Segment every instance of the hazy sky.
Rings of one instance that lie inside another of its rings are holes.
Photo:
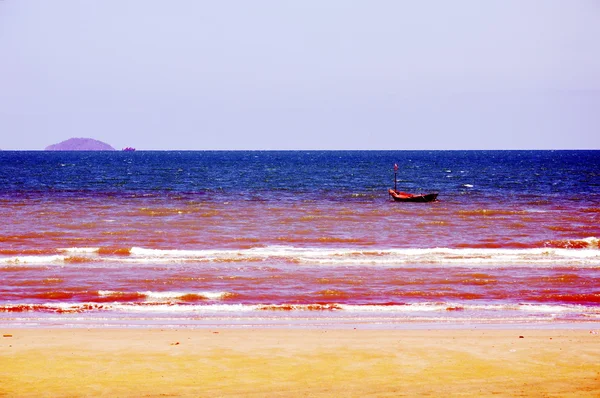
[[[449,1],[353,0],[0,0],[0,149],[39,149],[72,137],[93,137],[119,148],[127,146],[152,149],[600,149],[600,0],[455,0]]]

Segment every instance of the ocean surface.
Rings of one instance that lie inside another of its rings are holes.
[[[85,152],[1,151],[0,160],[0,326],[117,327],[349,327],[394,328],[415,325],[588,325],[600,323],[600,151],[179,151]],[[439,192],[438,201],[430,203],[397,203],[389,199],[387,190],[394,186],[394,164],[398,164],[397,189],[415,193]]]

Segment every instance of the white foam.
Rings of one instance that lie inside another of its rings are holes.
[[[223,298],[229,295],[231,293],[223,292],[177,292],[171,291],[159,292],[147,291],[145,292],[139,292],[137,293],[145,296],[149,299],[162,300],[166,300],[179,299],[188,295],[195,295],[209,299],[215,300]]]
[[[53,255],[51,256],[19,256],[0,258],[0,264],[11,265],[30,264],[34,264],[39,265],[44,264],[63,263],[66,256],[58,255]]]
[[[354,305],[340,304],[339,308],[345,311],[352,312],[381,312],[394,313],[431,312],[448,311],[449,309],[480,312],[517,311],[521,311],[529,313],[535,312],[542,313],[566,313],[564,312],[600,313],[600,308],[592,308],[585,306],[574,304],[555,305],[543,304],[475,304],[453,303],[412,303],[414,304],[396,305]]]
[[[426,313],[446,313],[450,310],[458,310],[465,313],[482,315],[487,314],[512,313],[511,319],[516,319],[517,313],[524,312],[523,316],[531,316],[525,314],[546,314],[552,316],[559,314],[564,315],[571,313],[582,315],[588,317],[600,317],[600,308],[573,304],[554,305],[544,304],[466,304],[438,303],[432,302],[391,305],[352,305],[346,304],[314,305],[278,304],[274,305],[264,304],[189,304],[179,305],[168,302],[147,304],[139,303],[60,303],[50,302],[41,305],[48,310],[56,310],[72,312],[107,311],[147,313],[195,313],[218,314],[269,312],[275,312],[280,313],[282,309],[291,312],[341,312],[351,314],[379,313],[390,315],[397,314]],[[34,311],[40,305],[34,304],[25,304],[21,306],[30,307],[30,311]]]
[[[342,304],[339,306],[342,310],[352,312],[383,312],[387,313],[408,312],[425,312],[446,311],[448,307],[453,306],[448,304],[432,303],[421,303],[417,304],[395,305],[352,305]]]
[[[234,304],[200,305],[176,305],[168,304],[144,306],[145,305],[117,304],[113,304],[109,307],[114,311],[135,312],[140,312],[157,313],[161,312],[178,313],[195,313],[199,312],[206,313],[222,313],[249,312],[256,311],[259,306],[255,305]]]
[[[90,261],[149,264],[160,263],[164,264],[186,262],[211,262],[220,263],[233,262],[237,263],[244,262],[287,262],[311,265],[363,265],[396,266],[411,265],[478,266],[522,266],[526,265],[537,266],[570,265],[593,267],[600,267],[599,238],[589,237],[581,240],[587,243],[586,249],[565,248],[502,249],[490,248],[362,248],[301,248],[290,246],[271,246],[247,249],[181,250],[167,250],[132,247],[129,256],[116,256],[109,254],[98,254],[99,249],[90,247],[59,249],[66,255],[42,256],[23,256],[0,258],[0,264],[32,264],[64,262],[71,255],[76,254],[82,257],[89,257]]]
[[[75,254],[89,254],[96,253],[100,250],[99,249],[98,247],[75,247],[71,248],[58,248],[57,251],[62,253]]]
[[[596,248],[596,249],[600,248],[600,239],[595,237],[588,237],[581,240],[587,243],[589,248]]]

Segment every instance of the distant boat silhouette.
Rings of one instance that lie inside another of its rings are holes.
[[[126,147],[121,150],[123,151],[132,152],[136,150],[134,147]]]

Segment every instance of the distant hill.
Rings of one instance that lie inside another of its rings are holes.
[[[109,145],[100,141],[94,139],[88,138],[72,138],[46,147],[45,150],[52,151],[113,151],[116,149]]]

